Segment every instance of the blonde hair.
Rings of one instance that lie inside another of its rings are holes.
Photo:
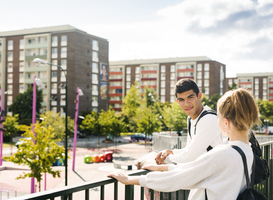
[[[246,89],[240,88],[238,89],[226,92],[218,101],[218,110],[224,118],[225,118],[232,122],[233,125],[240,131],[248,130],[252,128],[254,124],[255,125],[256,125],[260,124],[259,113],[259,109],[253,97]]]

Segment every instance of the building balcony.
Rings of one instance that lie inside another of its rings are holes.
[[[141,88],[146,88],[144,87],[153,88],[157,88],[157,85],[142,85]]]
[[[110,98],[112,96],[122,96],[122,93],[109,93]]]
[[[184,77],[177,77],[177,80],[184,79],[194,79],[194,76],[188,76]]]
[[[141,73],[157,73],[157,70],[142,70]]]
[[[109,100],[109,104],[122,104],[122,100]]]
[[[109,79],[109,82],[117,82],[122,81],[122,79]]]
[[[34,49],[43,48],[47,48],[48,44],[47,46],[47,43],[35,43],[33,44],[25,44],[25,49]]]
[[[38,58],[45,60],[47,60],[47,55],[35,55],[33,56],[25,56],[25,61],[33,61],[33,59]]]
[[[121,111],[123,109],[121,108],[111,108],[116,111]]]
[[[239,82],[238,84],[240,85],[251,84],[253,83],[251,82]]]
[[[141,81],[146,81],[153,80],[157,80],[157,78],[141,78]]]
[[[109,75],[113,75],[122,74],[124,73],[121,71],[119,72],[109,72]]]
[[[43,71],[47,71],[47,66],[41,66],[37,67],[25,67],[24,71],[27,72],[32,72]]]
[[[193,72],[195,70],[193,69],[177,69],[177,72]]]
[[[124,87],[122,86],[109,86],[109,89],[122,89]]]

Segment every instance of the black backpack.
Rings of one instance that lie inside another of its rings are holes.
[[[255,153],[253,153],[253,162],[252,169],[251,180],[249,180],[248,170],[246,160],[246,158],[244,153],[239,146],[232,145],[232,149],[233,147],[241,156],[243,161],[245,177],[246,177],[247,188],[241,193],[238,195],[237,200],[267,200],[269,199],[262,194],[255,190],[254,191],[253,185],[254,187],[255,169],[255,164],[256,166],[255,159]]]
[[[270,175],[269,170],[268,164],[266,160],[261,158],[262,154],[262,151],[258,142],[252,131],[251,130],[250,137],[251,135],[249,142],[251,143],[251,147],[254,154],[255,160],[255,174],[254,185],[258,184],[267,179],[269,176]],[[204,110],[201,114],[197,121],[195,125],[194,133],[196,136],[196,128],[197,124],[201,118],[208,114],[210,114],[217,115],[216,111],[212,110]],[[191,138],[190,128],[191,124],[191,119],[192,118],[188,117],[188,131]],[[211,150],[214,147],[208,146],[207,151]]]

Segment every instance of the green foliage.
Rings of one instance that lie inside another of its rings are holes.
[[[261,116],[261,120],[264,121],[266,119],[270,120],[269,121],[269,124],[272,123],[273,119],[273,103],[272,101],[264,100],[259,99],[258,101],[257,99],[257,102]]]
[[[123,101],[123,105],[122,109],[123,113],[125,113],[129,118],[136,115],[136,111],[139,106],[140,106],[141,102],[141,98],[139,89],[137,89],[138,85],[136,81],[134,86],[133,84],[131,88],[129,91],[126,95]]]
[[[137,120],[138,132],[143,133],[147,134],[145,135],[150,135],[154,132],[160,132],[161,130],[161,126],[162,124],[159,118],[160,115],[155,113],[155,109],[152,107],[151,106],[149,107],[141,106],[137,111],[137,117],[136,115]]]
[[[228,92],[230,90],[237,89],[237,84],[235,83],[233,83],[231,87],[230,85],[228,88]]]
[[[18,114],[19,116],[19,123],[22,124],[29,125],[31,124],[32,114],[32,108],[33,100],[32,102],[33,94],[33,87],[29,87],[26,92],[23,93],[19,93],[16,97],[15,101],[10,106],[10,111],[14,112],[12,113],[14,114]],[[42,90],[38,90],[37,88],[36,95],[36,113],[40,114],[40,112],[42,105],[43,99]]]
[[[125,132],[126,130],[126,125],[123,121],[122,119],[118,119],[115,115],[115,111],[110,108],[109,110],[105,112],[103,109],[99,116],[99,120],[101,128],[101,131],[102,135],[106,135],[105,136],[109,134],[113,136],[118,136],[121,132]]]
[[[57,159],[64,159],[64,148],[57,145],[58,140],[54,139],[55,135],[52,127],[48,126],[47,128],[42,121],[41,125],[36,122],[34,130],[36,134],[36,138],[33,133],[31,126],[21,126],[22,130],[26,132],[23,135],[24,141],[19,147],[18,151],[10,157],[4,157],[5,160],[12,162],[19,165],[26,165],[32,170],[28,173],[24,173],[16,179],[23,179],[27,177],[32,177],[36,178],[39,183],[41,182],[43,173],[48,173],[53,175],[53,177],[60,176],[60,170],[54,171],[51,166]],[[26,139],[30,137],[32,139]]]
[[[203,106],[207,105],[208,106],[212,109],[215,110],[217,110],[217,102],[218,100],[221,96],[219,94],[215,94],[213,95],[209,98],[204,94],[203,93],[201,100]]]
[[[43,119],[43,124],[46,128],[51,127],[53,128],[54,132],[55,139],[59,139],[63,140],[65,137],[65,117],[60,117],[60,113],[55,113],[52,111],[47,111],[43,113],[39,117]],[[72,136],[73,135],[74,127],[74,120],[71,120],[69,116],[68,117],[68,136]]]
[[[158,100],[157,99],[156,90],[153,88],[149,87],[145,87],[144,89],[143,102],[144,106],[149,107],[149,106],[153,106]]]
[[[18,131],[19,126],[18,119],[18,114],[15,114],[14,117],[9,115],[8,114],[5,118],[5,121],[3,122],[3,126],[5,130],[3,133],[4,133],[4,136],[7,136],[12,138],[14,134],[16,134],[19,130]]]
[[[80,126],[80,129],[86,133],[88,135],[96,134],[100,133],[100,124],[98,118],[100,117],[97,114],[97,112],[93,112],[90,114],[86,115]]]
[[[168,128],[169,130],[176,131],[182,131],[184,127],[185,129],[187,126],[187,116],[182,110],[179,105],[175,102],[171,104],[171,107],[167,106],[165,106],[162,113],[163,119],[163,120]]]

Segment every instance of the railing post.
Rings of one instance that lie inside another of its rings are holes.
[[[269,164],[270,167],[270,145],[266,145],[265,147],[264,145],[264,159],[267,160],[267,161]],[[270,181],[269,177],[265,182],[264,185],[265,193],[268,198],[270,194],[269,193],[270,188],[269,187],[269,179]]]
[[[126,185],[125,188],[125,200],[133,200],[134,198],[134,186],[132,185]]]

